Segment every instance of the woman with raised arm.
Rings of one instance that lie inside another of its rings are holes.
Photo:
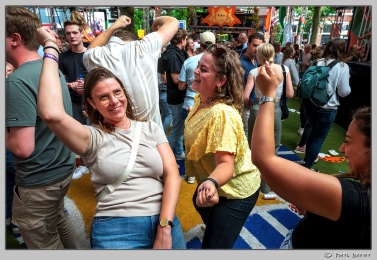
[[[293,230],[289,232],[281,247],[285,249],[308,249],[312,248],[323,249],[371,249],[371,206],[370,202],[371,158],[370,135],[371,131],[370,120],[371,111],[369,107],[357,109],[347,131],[345,140],[338,151],[345,154],[350,174],[356,181],[344,178],[339,178],[326,174],[315,172],[298,164],[279,157],[274,152],[274,104],[268,101],[261,104],[254,127],[252,139],[252,161],[259,169],[264,179],[277,194],[300,209],[305,210],[306,213]],[[256,80],[264,97],[275,97],[278,81],[275,73],[267,64],[261,68]]]
[[[49,29],[39,28],[37,32],[37,39],[44,47],[44,55],[43,64],[39,87],[38,108],[41,117],[62,142],[82,158],[89,170],[97,198],[96,210],[92,223],[90,237],[92,249],[131,249],[144,248],[167,249],[182,249],[186,247],[180,223],[175,213],[181,181],[177,165],[163,130],[154,121],[142,121],[135,115],[132,102],[120,79],[110,71],[101,67],[90,71],[85,80],[83,97],[85,106],[91,126],[82,125],[64,111],[58,69],[58,47]],[[135,158],[132,169],[127,177],[121,176],[131,164],[132,158]],[[119,185],[112,190],[110,184],[114,184],[114,180],[120,180]],[[134,157],[132,147],[136,147],[136,154]],[[139,145],[135,145],[137,137],[139,136]]]

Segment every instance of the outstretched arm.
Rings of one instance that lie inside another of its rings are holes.
[[[63,102],[62,89],[60,82],[58,66],[57,57],[58,59],[58,54],[54,48],[58,47],[55,43],[53,33],[50,29],[41,27],[42,28],[37,29],[37,41],[45,47],[49,46],[53,48],[45,48],[44,52],[47,57],[43,58],[43,62],[39,85],[38,98],[37,106],[40,117],[44,120],[46,124],[66,146],[70,148],[74,152],[79,155],[83,154],[87,148],[90,138],[90,134],[89,129],[66,113]]]
[[[95,38],[90,44],[87,49],[95,48],[95,47],[99,46],[103,46],[107,44],[114,32],[115,31],[120,28],[124,28],[130,24],[131,24],[131,18],[128,17],[124,15],[121,15],[109,28]]]
[[[332,220],[337,220],[341,214],[342,194],[340,183],[335,177],[325,174],[317,173],[298,164],[279,157],[275,155],[274,132],[274,105],[271,101],[261,104],[254,127],[252,138],[252,161],[258,168],[267,184],[280,196],[300,209],[304,209]],[[259,74],[256,79],[258,85],[263,95],[270,97],[275,97],[278,84],[277,78],[273,71],[267,65],[262,67]]]
[[[161,16],[156,18],[153,22],[152,27],[152,31],[157,31],[162,39],[162,46],[164,46],[168,44],[178,30],[179,26],[179,22],[176,18],[168,16]]]

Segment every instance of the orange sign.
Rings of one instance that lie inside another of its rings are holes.
[[[206,22],[209,26],[218,25],[221,27],[224,25],[228,25],[228,26],[232,27],[236,24],[241,24],[241,21],[235,16],[236,8],[235,6],[231,7],[225,7],[222,6],[218,7],[208,7],[209,14],[204,20],[203,18],[202,24]]]

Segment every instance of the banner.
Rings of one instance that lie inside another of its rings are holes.
[[[235,6],[231,7],[227,7],[221,6],[219,7],[208,7],[209,15],[203,19],[202,24],[206,23],[210,26],[217,25],[221,27],[225,25],[232,27],[236,24],[242,24],[240,20],[235,16],[236,8]]]

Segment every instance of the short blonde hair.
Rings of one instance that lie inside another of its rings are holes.
[[[257,48],[257,57],[259,64],[264,64],[267,60],[269,63],[273,63],[274,61],[274,57],[275,53],[273,45],[269,43],[261,43]]]

